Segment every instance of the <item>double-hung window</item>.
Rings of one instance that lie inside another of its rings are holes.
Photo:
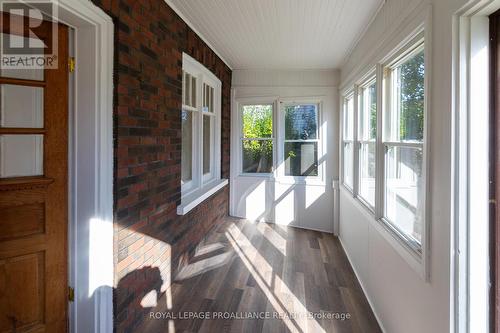
[[[273,129],[273,120],[274,110],[273,104],[254,104],[250,105],[242,105],[240,111],[242,122],[242,135],[241,139],[242,155],[242,172],[250,174],[269,174],[273,172],[274,158],[273,148],[274,144]]]
[[[240,144],[240,172],[244,175],[260,175],[283,177],[312,177],[317,178],[322,176],[319,164],[319,156],[321,156],[320,125],[320,102],[275,102],[266,103],[239,103],[240,134]],[[274,107],[280,105],[279,114]],[[275,124],[276,119],[279,126]]]
[[[298,177],[313,176],[318,176],[318,160],[319,138],[319,104],[299,104],[291,103],[284,105],[284,156],[285,176],[294,176]]]
[[[181,171],[181,205],[178,209],[178,214],[184,214],[205,199],[222,185],[220,178],[220,160],[221,130],[220,125],[221,119],[221,83],[218,78],[202,65],[184,53],[183,58],[182,85],[182,102],[181,125],[182,130]]]
[[[181,121],[182,123],[182,141],[181,164],[181,182],[183,192],[186,192],[193,188],[195,184],[193,177],[196,172],[193,155],[197,147],[197,143],[194,139],[195,126],[198,112],[197,103],[197,77],[189,72],[183,71],[183,97]]]
[[[202,150],[203,154],[202,159],[203,182],[205,183],[210,181],[215,177],[214,170],[215,159],[216,159],[214,152],[215,140],[215,132],[214,134],[215,122],[218,120],[215,111],[215,104],[214,100],[215,88],[210,82],[203,81],[203,96],[202,113],[202,133],[203,137],[202,142]]]
[[[350,93],[344,98],[343,109],[343,120],[342,143],[342,148],[343,164],[342,168],[343,176],[343,184],[352,191],[354,187],[354,117],[354,93]]]
[[[383,183],[384,195],[383,219],[391,226],[417,251],[421,251],[424,218],[424,193],[425,189],[424,168],[424,162],[425,86],[424,81],[425,75],[424,46],[423,37],[421,39],[407,47],[398,57],[384,68],[384,79],[387,92],[383,119],[384,129],[383,141],[384,153],[384,179]]]
[[[376,145],[377,123],[377,91],[376,78],[373,78],[359,88],[358,99],[359,97],[358,108],[358,120],[357,118],[359,152],[358,159],[358,184],[357,195],[372,209],[374,209],[376,192],[375,193],[376,171]]]
[[[369,75],[346,94],[343,99],[341,151],[342,149],[342,175],[343,185],[360,201],[370,209],[375,219],[381,222],[408,249],[419,257],[424,257],[426,235],[425,204],[427,175],[426,170],[426,94],[424,32],[420,32],[406,45],[392,54],[385,63],[377,65],[376,74]]]

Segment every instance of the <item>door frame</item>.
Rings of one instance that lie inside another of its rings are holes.
[[[488,16],[500,8],[500,0],[472,0],[456,12],[453,18],[452,105],[452,203],[451,207],[452,221],[450,271],[451,275],[450,294],[450,332],[471,332],[473,327],[475,331],[492,331],[495,324],[493,308],[490,302],[493,267],[490,261],[491,231],[490,218],[489,185],[490,178],[488,172],[484,172],[490,161],[489,123],[490,119],[490,68],[489,21]]]
[[[113,297],[114,275],[113,246],[113,90],[114,25],[111,18],[101,9],[89,1],[75,0],[47,0],[57,7],[55,20],[66,25],[73,29],[70,50],[76,59],[76,69],[70,78],[69,133],[69,193],[68,258],[69,285],[75,289],[74,301],[69,304],[69,322],[70,332],[113,332]]]

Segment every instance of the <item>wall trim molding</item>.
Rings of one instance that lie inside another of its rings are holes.
[[[74,333],[85,332],[93,332],[104,333],[113,331],[113,287],[114,279],[113,238],[113,85],[114,29],[113,21],[105,12],[87,0],[50,0],[57,8],[55,19],[71,27],[70,50],[77,60],[75,71],[70,78],[69,167],[68,187],[69,191],[68,238],[68,283],[75,288],[75,301],[69,304],[68,311],[69,331]]]
[[[488,325],[491,323],[489,298],[483,302],[484,290],[489,290],[489,263],[482,262],[483,258],[477,260],[481,253],[488,252],[489,238],[488,198],[482,198],[482,192],[488,194],[488,175],[478,173],[478,164],[484,162],[480,157],[488,154],[489,144],[477,144],[486,141],[489,132],[477,124],[488,124],[489,110],[489,96],[485,97],[489,92],[489,78],[484,80],[485,73],[489,73],[489,41],[488,16],[500,8],[500,0],[472,0],[457,11],[453,17],[452,112],[451,135],[452,135],[451,182],[451,200],[450,281],[450,331],[464,333],[470,332],[472,328],[482,330],[479,326],[484,321],[484,330],[494,330]],[[486,58],[473,59],[473,52],[479,49],[485,50]],[[486,225],[479,222],[488,219]],[[478,205],[481,201],[486,201],[484,205]],[[486,281],[481,277],[488,274]],[[469,227],[473,222],[474,228]]]

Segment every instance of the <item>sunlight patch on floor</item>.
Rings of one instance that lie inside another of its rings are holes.
[[[236,225],[232,224],[225,233],[227,238],[237,254],[247,268],[254,279],[273,307],[275,311],[281,315],[281,318],[287,327],[292,332],[325,332],[319,323],[314,319],[307,316],[308,312],[306,308],[301,302],[278,276],[274,274],[271,266],[264,257],[262,257],[258,251]],[[274,291],[272,290],[273,280],[275,284]],[[304,277],[302,275],[302,286]],[[300,279],[299,273],[297,276]],[[253,260],[248,258],[254,258]]]
[[[278,250],[280,251],[283,256],[286,256],[286,245],[287,241],[269,225],[265,223],[259,223],[257,226],[257,230]]]

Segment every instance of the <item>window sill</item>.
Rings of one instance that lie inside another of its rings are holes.
[[[177,215],[185,215],[205,200],[217,192],[228,184],[228,179],[220,179],[222,180],[215,181],[206,185],[202,188],[182,199],[182,203],[177,208]]]
[[[322,186],[326,186],[326,184],[324,180],[319,176],[280,176],[275,178],[275,182],[285,185],[303,185]]]
[[[255,174],[247,173],[243,173],[236,176],[239,178],[260,178],[269,181],[285,185],[299,185],[322,186],[326,186],[327,184],[321,177],[313,176],[276,176],[271,173],[253,173]]]

